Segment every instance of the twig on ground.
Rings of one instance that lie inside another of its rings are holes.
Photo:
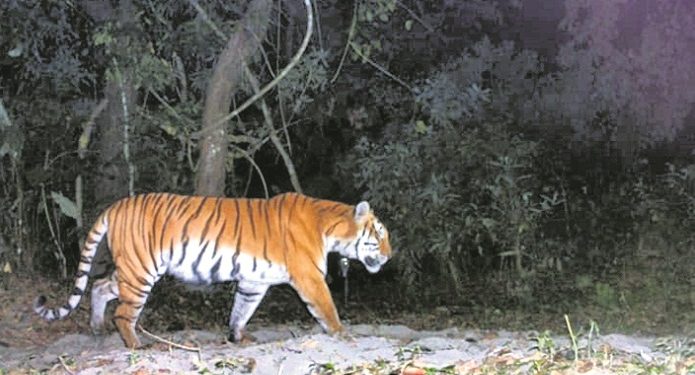
[[[153,334],[144,329],[141,325],[138,324],[138,329],[142,332],[147,336],[156,341],[164,343],[173,347],[178,348],[183,350],[197,352],[199,357],[201,353],[201,347],[193,347],[180,344],[176,343]]]
[[[71,370],[65,362],[62,356],[58,356],[58,361],[59,359],[60,363],[64,369],[68,374],[73,375],[75,374],[75,372]]]

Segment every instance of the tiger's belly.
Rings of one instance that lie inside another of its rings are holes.
[[[166,272],[184,282],[200,284],[209,284],[219,282],[243,280],[267,284],[279,284],[289,282],[290,277],[285,266],[267,260],[260,257],[255,257],[241,251],[237,253],[234,249],[226,248],[218,248],[216,252],[211,246],[196,249],[189,246],[182,258],[180,249],[175,250]]]

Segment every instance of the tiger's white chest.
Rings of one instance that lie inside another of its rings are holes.
[[[213,246],[201,247],[196,249],[189,246],[182,259],[180,249],[176,250],[168,266],[167,272],[181,281],[200,284],[211,284],[211,283],[242,280],[271,285],[289,282],[290,278],[286,267],[260,257],[255,257],[241,251],[237,252],[233,249],[220,247],[216,251]]]

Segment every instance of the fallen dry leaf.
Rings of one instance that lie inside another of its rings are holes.
[[[402,370],[401,375],[422,375],[427,374],[425,370],[421,368],[413,366],[407,366]]]
[[[585,373],[589,371],[594,367],[594,363],[590,361],[586,360],[581,360],[577,362],[576,368],[577,372],[581,373]]]
[[[454,369],[455,373],[461,374],[465,374],[470,373],[474,370],[479,369],[480,365],[479,361],[475,360],[469,360],[465,361],[461,361],[457,363],[454,365]]]
[[[150,375],[150,372],[146,369],[143,367],[141,367],[136,370],[136,371],[131,374],[134,375]]]
[[[303,349],[313,349],[317,347],[318,347],[319,343],[318,341],[313,339],[309,339],[300,344],[300,347]]]

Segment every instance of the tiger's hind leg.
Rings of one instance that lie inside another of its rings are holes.
[[[105,308],[110,301],[118,298],[119,292],[117,281],[117,273],[115,270],[110,277],[97,280],[93,283],[91,294],[91,312],[90,325],[94,333],[101,333],[105,332],[104,321]]]
[[[140,348],[142,345],[135,331],[135,327],[139,316],[150,293],[152,287],[157,280],[146,283],[149,280],[139,277],[135,280],[124,278],[121,272],[118,277],[119,303],[116,309],[113,320],[126,347],[131,349]]]
[[[235,296],[232,310],[229,321],[229,328],[230,332],[228,338],[229,341],[237,343],[244,343],[248,341],[253,341],[253,338],[244,332],[246,324],[253,314],[262,300],[270,285],[250,282],[240,281],[237,286],[237,290]]]

